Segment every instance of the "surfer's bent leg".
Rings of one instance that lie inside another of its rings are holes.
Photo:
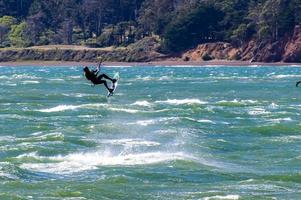
[[[99,80],[103,78],[107,79],[113,82],[114,82],[114,79],[111,78],[105,74],[101,74],[98,78]]]
[[[99,80],[101,79],[97,80],[98,81],[93,84],[97,85],[100,84],[104,84],[106,88],[110,93],[112,89],[108,87],[108,85],[106,81],[104,80]]]

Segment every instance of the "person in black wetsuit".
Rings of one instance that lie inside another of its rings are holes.
[[[107,74],[102,74],[98,76],[98,74],[100,70],[101,63],[100,63],[97,69],[91,71],[86,65],[83,69],[85,76],[88,79],[86,80],[90,80],[94,85],[103,84],[104,84],[107,90],[111,93],[113,90],[113,88],[109,88],[106,80],[103,80],[103,78],[107,79],[113,82],[114,84],[116,81],[116,79],[113,79],[106,75]]]
[[[301,81],[297,81],[296,83],[296,87],[298,87],[298,86],[301,82]]]

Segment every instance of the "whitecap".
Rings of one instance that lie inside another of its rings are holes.
[[[149,81],[153,79],[151,76],[141,77],[142,76],[138,76],[137,75],[136,80]]]
[[[80,76],[69,76],[68,78],[74,79],[78,79],[82,77]]]
[[[222,100],[217,102],[219,104],[228,104],[226,103],[235,104],[240,104],[242,105],[255,104],[259,102],[256,100],[239,100],[235,99],[233,100],[229,100],[231,101],[226,100]]]
[[[249,113],[247,114],[252,115],[261,115],[268,114],[271,112],[264,110],[266,109],[260,108],[253,108],[247,112]]]
[[[146,126],[155,124],[169,121],[175,121],[181,119],[178,117],[167,117],[165,118],[154,119],[146,120],[139,120],[134,123],[127,123],[130,124],[137,124],[142,126]]]
[[[274,103],[271,103],[268,107],[268,108],[272,109],[276,109],[280,106],[278,105],[277,104],[273,102]]]
[[[37,152],[31,152],[29,153],[21,154],[15,158],[21,159],[19,158],[36,158],[37,159],[41,158],[40,155],[39,157]]]
[[[7,78],[12,79],[38,79],[38,77],[32,75],[24,74],[14,74],[10,77]]]
[[[189,104],[187,105],[194,104],[198,104],[203,105],[201,104],[206,104],[209,102],[205,102],[198,99],[180,99],[182,100],[174,99],[169,99],[165,101],[156,101],[155,103],[169,104],[174,105],[178,105]]]
[[[175,160],[194,160],[195,158],[191,156],[185,154],[181,152],[175,153],[152,152],[150,153],[125,154],[113,155],[109,152],[91,152],[87,153],[76,153],[63,156],[49,157],[50,163],[25,163],[20,166],[21,168],[34,171],[50,173],[59,174],[70,174],[79,172],[87,170],[91,170],[96,169],[100,166],[123,166],[146,165],[153,164]]]
[[[283,74],[279,75],[275,75],[270,77],[276,79],[291,78],[300,78],[301,76],[301,75],[294,75]]]
[[[216,195],[217,196],[205,197],[204,200],[210,200],[214,199],[215,200],[219,199],[224,200],[237,200],[241,197],[238,195],[228,195],[224,196]]]
[[[36,111],[48,113],[53,112],[58,112],[68,110],[73,110],[78,108],[81,106],[67,105],[61,105],[51,108],[45,109],[41,109]]]
[[[154,146],[159,146],[160,144],[160,143],[152,141],[150,141],[139,139],[118,139],[114,140],[102,140],[101,143],[117,145],[122,145],[127,147],[140,146],[149,146],[147,147]]]
[[[103,104],[97,103],[95,104],[90,104],[74,105],[59,105],[55,107],[51,108],[36,110],[36,111],[48,113],[53,112],[59,112],[69,110],[73,110],[81,108],[90,108],[103,107],[107,105],[108,104]]]
[[[7,142],[11,142],[15,140],[16,138],[12,136],[0,136],[0,142],[4,141]]]
[[[131,124],[137,124],[141,126],[146,126],[156,124],[156,120],[140,120],[135,123],[128,123]]]
[[[50,79],[47,80],[51,81],[66,81],[63,79],[57,78],[54,78]]]
[[[167,76],[163,76],[159,78],[160,81],[169,80],[172,78]]]
[[[109,110],[114,111],[120,112],[124,112],[134,114],[142,111],[138,110],[131,109],[119,108],[109,108]]]
[[[276,123],[280,123],[286,121],[291,121],[293,120],[289,117],[285,118],[281,118],[271,119],[267,119],[268,122]]]
[[[149,107],[151,106],[151,103],[147,101],[137,101],[134,103],[130,105],[135,105]]]
[[[196,119],[188,117],[185,117],[185,119],[196,122],[201,123],[206,123],[217,124],[211,120],[205,119]]]
[[[37,81],[32,81],[26,80],[28,81],[23,81],[22,84],[39,84],[41,82]]]

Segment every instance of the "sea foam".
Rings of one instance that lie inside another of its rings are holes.
[[[156,101],[155,103],[167,104],[176,105],[180,105],[189,104],[187,105],[194,104],[206,104],[209,102],[202,101],[198,99],[179,99],[181,100],[175,99],[169,99],[165,101]]]
[[[146,165],[153,164],[175,160],[194,160],[194,158],[181,152],[175,153],[154,152],[148,153],[125,154],[113,155],[109,152],[91,152],[87,153],[76,153],[63,156],[49,157],[50,163],[25,163],[20,166],[21,168],[29,170],[48,173],[61,174],[69,174],[76,173],[87,170],[91,170],[96,169],[100,166],[123,166]]]
[[[218,200],[216,199],[221,200],[237,200],[241,197],[238,195],[225,195],[227,196],[215,195],[217,196],[205,197],[204,200]]]
[[[152,104],[150,102],[146,101],[137,101],[134,103],[130,105],[134,105],[141,106],[150,107]]]
[[[68,110],[73,110],[78,108],[81,106],[67,105],[61,105],[51,108],[45,109],[41,109],[36,111],[48,113],[53,112],[58,112]]]
[[[96,103],[98,104],[89,104],[73,105],[59,105],[51,108],[36,110],[36,111],[48,113],[55,112],[59,112],[69,110],[73,110],[81,108],[93,108],[106,106],[108,104],[102,104]]]
[[[142,146],[159,146],[160,144],[160,143],[152,141],[149,141],[141,139],[118,139],[114,140],[102,140],[101,143],[108,144],[118,145],[122,145],[127,147]]]

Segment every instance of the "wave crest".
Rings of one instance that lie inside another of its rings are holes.
[[[124,154],[113,155],[109,152],[91,152],[89,153],[76,153],[63,156],[50,157],[49,160],[53,162],[49,163],[25,163],[21,165],[21,169],[22,168],[29,170],[48,173],[61,174],[70,174],[79,172],[89,170],[97,169],[98,166],[124,166],[143,165],[147,165],[170,161],[175,160],[194,160],[194,158],[181,152],[175,153],[151,152],[153,153]]]

